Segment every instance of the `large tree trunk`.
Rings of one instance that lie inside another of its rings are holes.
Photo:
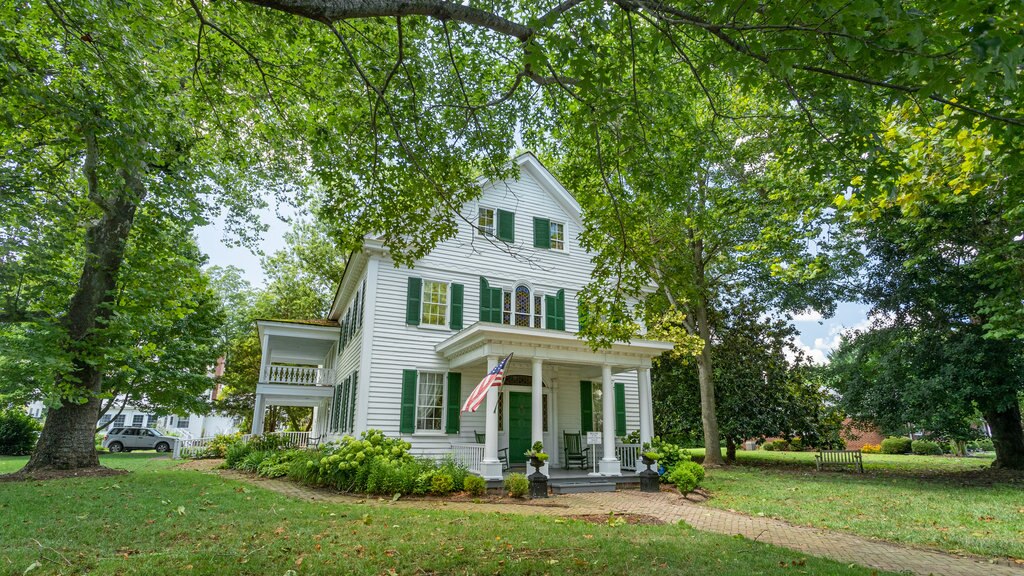
[[[72,369],[59,384],[70,386],[73,392],[66,395],[62,406],[49,411],[35,451],[21,473],[29,473],[46,469],[66,470],[99,466],[94,437],[101,403],[97,395],[102,391],[102,368],[87,360],[100,338],[96,331],[111,316],[114,291],[137,208],[144,195],[143,184],[135,175],[122,171],[125,184],[118,193],[108,196],[100,196],[95,170],[98,159],[98,151],[95,140],[90,139],[84,168],[89,186],[89,198],[104,210],[102,217],[87,229],[85,243],[85,259],[79,283],[62,323],[68,335],[68,348],[72,355]]]
[[[736,439],[730,436],[726,438],[726,460],[731,463],[734,463],[736,460],[736,455],[737,443]]]
[[[702,305],[697,305],[695,310],[700,336],[704,343],[703,349],[697,358],[698,375],[701,401],[701,413],[705,447],[705,457],[703,462],[705,467],[719,467],[725,465],[721,453],[719,428],[717,422],[711,349],[711,332],[708,323],[708,315],[706,307]]]
[[[1022,416],[1019,405],[1015,403],[1008,408],[1001,411],[986,411],[984,415],[991,428],[996,455],[993,467],[1024,470],[1024,428],[1022,428]]]

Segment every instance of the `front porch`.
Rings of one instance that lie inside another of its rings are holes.
[[[310,323],[306,322],[261,320],[257,322],[262,351],[260,374],[256,389],[254,412],[251,433],[257,435],[264,433],[264,415],[267,408],[273,406],[310,407],[314,410],[312,436],[318,438],[323,435],[322,420],[318,415],[327,413],[333,397],[336,374],[332,367],[331,357],[339,331],[336,323]]]
[[[506,355],[514,353],[502,387],[489,390],[480,415],[466,415],[476,441],[468,440],[465,429],[459,438],[450,440],[450,450],[454,457],[473,472],[490,481],[500,481],[504,474],[503,460],[513,465],[525,460],[523,454],[535,441],[541,441],[551,458],[541,471],[553,478],[566,466],[567,434],[582,438],[582,448],[589,448],[582,468],[564,471],[567,475],[618,477],[626,470],[634,473],[642,444],[654,435],[649,375],[651,359],[672,348],[672,343],[641,340],[617,344],[596,352],[574,334],[561,331],[502,325],[479,322],[438,344],[434,350],[448,362],[450,370],[464,372],[467,388],[471,388]],[[620,440],[630,429],[639,431],[640,443],[626,444]],[[599,440],[587,445],[587,432],[599,432]]]

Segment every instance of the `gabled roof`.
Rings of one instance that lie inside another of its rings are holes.
[[[566,214],[574,218],[578,224],[582,221],[581,207],[575,199],[531,151],[518,155],[514,160],[521,170],[528,174],[557,202],[561,205]]]
[[[576,200],[532,152],[526,152],[516,156],[513,160],[520,169],[536,181],[544,191],[548,193],[577,224],[582,224],[582,218],[581,207]],[[383,251],[387,248],[378,240],[368,236],[364,240],[363,250],[354,251],[348,258],[328,315],[336,323],[341,314],[342,296],[344,294],[350,271],[365,263],[368,251]],[[481,188],[492,182],[482,178],[480,182]]]

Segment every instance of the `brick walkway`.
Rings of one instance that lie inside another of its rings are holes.
[[[652,516],[668,523],[684,522],[697,529],[729,535],[741,535],[750,539],[845,563],[853,563],[886,571],[907,572],[924,576],[1024,576],[1024,569],[1002,559],[989,560],[978,558],[952,555],[937,551],[909,547],[869,539],[845,533],[798,526],[774,519],[750,516],[706,507],[688,501],[673,493],[646,494],[636,491],[626,491],[555,496],[551,500],[560,506],[502,505],[496,504],[423,500],[401,500],[395,503],[379,504],[376,500],[358,498],[310,488],[285,480],[260,479],[232,471],[220,471],[223,476],[248,482],[297,499],[326,502],[358,503],[469,512],[495,512],[552,516],[620,513]]]

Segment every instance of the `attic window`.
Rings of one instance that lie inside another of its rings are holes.
[[[550,221],[550,249],[555,250],[564,250],[564,223]]]
[[[480,207],[478,214],[478,230],[483,235],[493,236],[495,232],[495,212],[493,208],[488,208]]]

